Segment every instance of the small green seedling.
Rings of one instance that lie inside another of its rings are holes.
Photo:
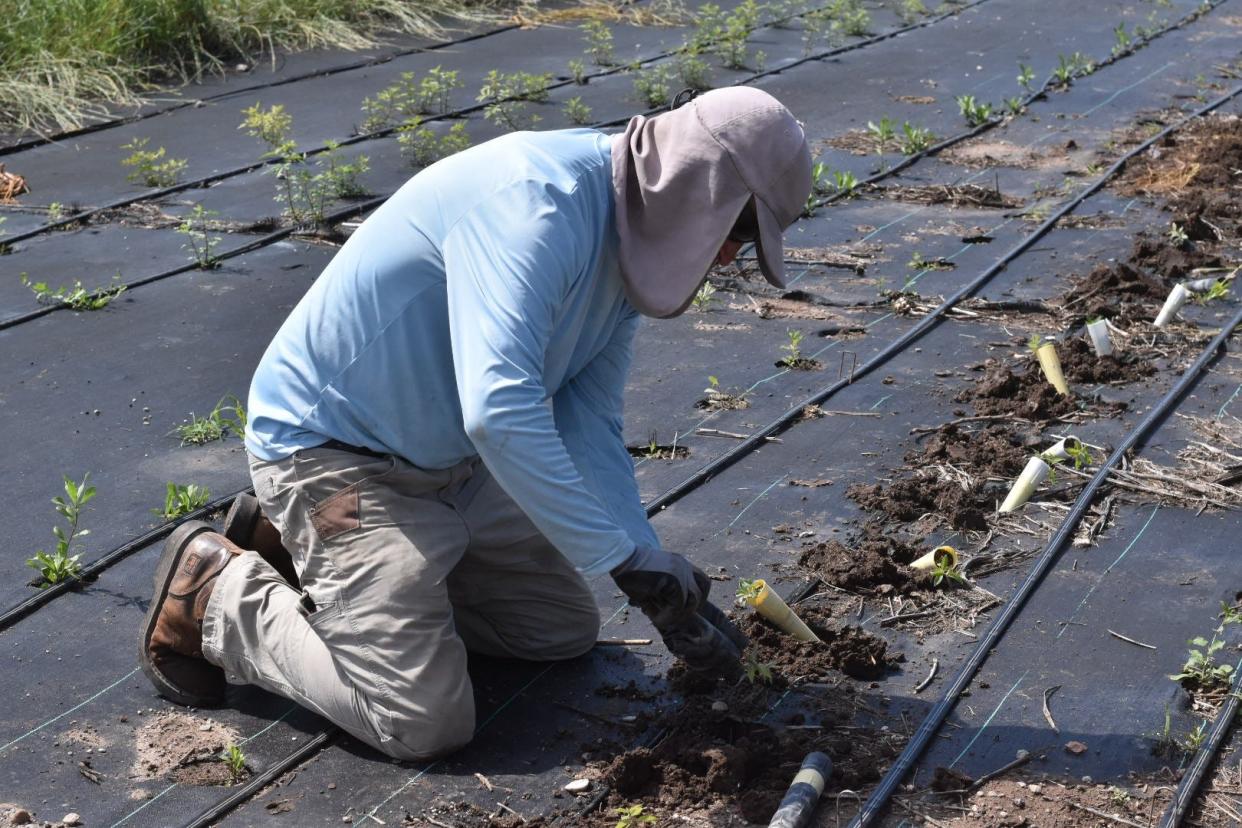
[[[747,654],[743,664],[746,679],[752,684],[758,683],[771,684],[773,680],[773,664],[766,662],[761,662],[753,652]]]
[[[42,304],[51,304],[64,306],[76,311],[94,311],[103,309],[119,296],[127,290],[127,285],[119,284],[120,274],[114,275],[111,286],[87,290],[80,280],[75,280],[73,287],[59,286],[54,290],[45,282],[32,282],[24,271],[19,277],[22,284],[34,293],[38,302]]]
[[[397,142],[403,157],[413,166],[426,167],[443,158],[469,148],[471,141],[466,129],[466,122],[460,121],[452,125],[444,135],[439,136],[429,127],[422,124],[420,118],[416,117],[411,119],[398,130]]]
[[[552,77],[551,73],[537,75],[524,72],[504,73],[492,69],[486,76],[476,100],[485,104],[483,112],[485,119],[494,124],[513,131],[530,129],[542,119],[537,115],[527,113],[527,103],[545,102],[549,95],[549,87]]]
[[[1045,338],[1038,334],[1032,334],[1026,344],[1027,349],[1034,355],[1037,354],[1039,349],[1050,340],[1045,340]]]
[[[394,124],[418,115],[445,115],[451,111],[451,96],[453,91],[464,86],[459,79],[457,70],[445,70],[438,66],[429,70],[425,77],[416,81],[414,72],[403,72],[396,82],[378,92],[375,96],[364,99],[362,109],[366,116],[360,129],[364,133],[380,131]]]
[[[907,25],[914,23],[917,18],[927,14],[928,12],[923,0],[901,0],[898,10],[898,14],[903,23]]]
[[[594,20],[581,26],[587,45],[585,52],[594,64],[601,66],[610,66],[615,63],[614,40],[612,31],[602,21]]]
[[[855,175],[848,171],[836,171],[833,176],[833,180],[836,191],[847,194],[852,194],[859,185],[859,181]]]
[[[633,828],[654,823],[656,819],[655,815],[647,813],[641,803],[617,808],[615,812],[619,818],[614,828]]]
[[[58,221],[63,218],[64,218],[66,213],[64,205],[60,202],[53,202],[48,205],[47,214],[50,221]]]
[[[325,186],[333,197],[347,199],[364,197],[368,191],[361,185],[359,178],[369,171],[369,157],[364,155],[359,155],[351,163],[341,160],[339,143],[330,140],[325,143],[325,151],[320,157],[318,163],[322,171],[321,175]]]
[[[960,95],[955,98],[961,114],[970,126],[977,127],[989,121],[992,115],[993,109],[991,104],[977,101],[973,95]]]
[[[935,136],[930,129],[913,125],[908,122],[903,122],[900,143],[902,153],[907,156],[916,154],[926,150],[935,142]]]
[[[867,126],[867,131],[874,141],[876,154],[882,153],[889,142],[895,140],[896,136],[896,128],[894,122],[887,117],[883,117],[878,123],[869,120]]]
[[[804,337],[804,333],[796,329],[788,329],[787,334],[788,342],[780,348],[786,355],[777,363],[786,367],[793,368],[801,364],[803,360],[800,348],[800,345]]]
[[[1133,41],[1133,36],[1126,31],[1126,25],[1124,21],[1121,21],[1114,30],[1115,44],[1112,50],[1113,56],[1119,56],[1129,49]]]
[[[567,100],[563,107],[563,112],[566,118],[572,123],[578,125],[585,125],[591,122],[592,110],[590,106],[583,102],[581,96],[576,96]]]
[[[919,252],[917,251],[912,254],[911,260],[906,264],[908,268],[915,271],[932,271],[951,270],[954,264],[942,258],[927,259]]]
[[[758,598],[762,591],[762,585],[755,580],[751,579],[741,579],[736,590],[736,595],[740,602],[748,602]]]
[[[1188,731],[1186,735],[1179,745],[1185,752],[1190,754],[1197,753],[1206,741],[1208,733],[1208,722],[1202,719],[1194,729]]]
[[[712,88],[710,77],[710,68],[707,62],[702,58],[699,50],[693,46],[687,45],[674,58],[674,64],[676,73],[681,85],[699,91],[705,91]]]
[[[221,759],[225,764],[229,772],[231,780],[234,784],[239,781],[244,777],[246,766],[246,759],[244,754],[240,747],[234,744],[229,746],[221,755]]]
[[[1208,690],[1221,686],[1228,686],[1234,667],[1229,664],[1218,664],[1215,657],[1225,645],[1225,641],[1219,635],[1222,628],[1218,627],[1210,640],[1200,636],[1189,641],[1190,647],[1187,659],[1179,673],[1170,675],[1171,679],[1180,683],[1187,684],[1199,689]]]
[[[812,197],[816,194],[825,194],[831,192],[834,188],[831,175],[831,171],[825,163],[817,160],[812,167]]]
[[[587,72],[585,64],[582,60],[577,59],[573,59],[568,62],[569,74],[576,85],[585,85],[587,82]]]
[[[638,99],[649,108],[654,109],[667,105],[671,95],[671,85],[673,80],[672,71],[667,65],[658,65],[636,73],[633,80],[633,88]]]
[[[133,172],[127,174],[127,180],[133,183],[140,183],[149,187],[169,187],[176,184],[181,174],[189,163],[183,159],[165,158],[166,150],[162,146],[153,151],[145,149],[150,140],[146,138],[136,138],[123,145],[122,149],[132,150],[131,155],[121,161],[123,166],[134,168]]]
[[[700,312],[706,312],[710,305],[717,290],[711,282],[705,280],[696,293],[692,301],[694,308]]]
[[[1116,786],[1110,786],[1108,790],[1109,802],[1115,807],[1120,807],[1125,805],[1130,799],[1130,794],[1126,791]]]
[[[177,232],[185,236],[187,241],[181,248],[189,251],[191,260],[203,269],[211,269],[219,265],[214,251],[222,239],[209,233],[209,224],[212,218],[217,215],[217,211],[204,209],[201,204],[196,204],[177,228]]]
[[[243,130],[249,135],[260,139],[269,146],[268,155],[272,155],[276,150],[286,144],[289,140],[288,134],[292,126],[292,118],[284,109],[284,105],[275,105],[266,110],[262,109],[261,102],[257,102],[242,112],[244,119],[238,128]]]
[[[1090,449],[1084,444],[1080,442],[1074,445],[1066,445],[1066,451],[1076,470],[1080,470],[1090,466],[1093,461]]]
[[[1026,90],[1031,91],[1031,85],[1035,77],[1033,69],[1028,65],[1019,62],[1019,73],[1017,77],[1017,82]]]
[[[1184,228],[1177,222],[1172,222],[1169,229],[1166,233],[1166,235],[1170,243],[1179,248],[1185,246],[1189,241],[1189,237]]]
[[[63,476],[64,497],[58,496],[52,499],[56,511],[66,522],[66,526],[53,526],[53,533],[57,540],[54,552],[38,551],[25,563],[38,572],[41,579],[36,586],[43,589],[79,576],[82,568],[80,563],[81,553],[70,554],[75,540],[89,534],[89,530],[78,528],[81,515],[86,505],[96,494],[96,487],[88,485],[89,473],[85,473],[80,484],[67,476]]]
[[[190,417],[171,431],[181,439],[181,445],[200,445],[219,440],[230,434],[240,437],[244,435],[247,419],[245,407],[235,395],[225,395],[206,417],[199,417],[191,413]]]
[[[166,495],[163,507],[152,509],[154,514],[166,521],[170,521],[191,513],[205,506],[210,501],[210,492],[207,488],[192,484],[184,485],[168,482],[166,486]]]
[[[695,12],[696,30],[689,36],[688,46],[704,51],[710,50],[725,34],[726,29],[725,16],[719,5],[712,3],[702,3]]]
[[[747,43],[752,32],[758,25],[762,10],[756,0],[744,0],[724,18],[724,29],[712,48],[720,59],[723,66],[732,69],[744,69],[751,60]],[[761,67],[766,58],[761,51],[752,58]]]
[[[1012,116],[1017,116],[1024,110],[1025,106],[1024,100],[1018,96],[1014,96],[1005,99],[1005,106],[1008,113]]]
[[[833,26],[834,30],[838,30],[848,36],[862,37],[869,33],[871,19],[868,12],[863,6],[861,0],[833,0],[829,7],[829,12],[835,19]]]
[[[939,587],[951,584],[966,585],[966,579],[951,556],[946,556],[937,559],[931,573],[933,587]]]

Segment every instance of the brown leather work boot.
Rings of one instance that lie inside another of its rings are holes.
[[[219,705],[225,697],[226,681],[223,669],[206,661],[202,654],[202,622],[206,607],[219,574],[242,550],[201,521],[189,521],[176,529],[166,542],[154,578],[155,593],[146,616],[140,641],[140,665],[161,695],[180,704],[199,707]]]
[[[299,579],[290,554],[283,546],[279,531],[263,513],[256,497],[242,493],[235,498],[224,521],[222,532],[226,538],[244,550],[254,550],[295,589],[300,589]]]

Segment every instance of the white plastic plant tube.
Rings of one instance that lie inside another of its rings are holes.
[[[1049,383],[1062,395],[1069,395],[1069,390],[1062,369],[1059,357],[1054,342],[1045,342],[1035,351],[1044,374]]]
[[[758,611],[760,615],[770,621],[782,630],[802,641],[819,642],[820,640],[810,629],[793,611],[779,595],[772,590],[763,579],[756,579],[751,582],[757,589],[755,595],[745,597],[746,602]]]
[[[1039,485],[1048,477],[1050,470],[1050,465],[1039,457],[1032,457],[1011,488],[999,511],[1003,513],[1012,512],[1025,503],[1031,496]]]
[[[1154,326],[1160,328],[1165,326],[1180,310],[1190,296],[1190,292],[1184,284],[1178,284],[1172,289],[1154,322]]]
[[[1108,330],[1108,321],[1103,319],[1098,319],[1087,323],[1086,328],[1096,354],[1101,357],[1110,356],[1113,352],[1112,342]]]
[[[1068,435],[1055,443],[1039,456],[1046,459],[1044,460],[1067,461],[1071,459],[1071,452],[1078,452],[1082,446],[1081,441],[1072,435]]]
[[[922,572],[932,571],[938,565],[943,563],[946,569],[957,569],[959,558],[957,550],[951,546],[944,545],[937,547],[909,564],[912,569]]]

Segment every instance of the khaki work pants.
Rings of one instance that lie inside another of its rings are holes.
[[[251,458],[251,475],[263,510],[277,527],[301,577],[303,593],[291,587],[253,551],[239,557],[222,572],[205,611],[203,650],[208,660],[240,679],[301,703],[380,751],[400,759],[422,759],[455,749],[470,741],[476,722],[465,652],[542,661],[577,657],[593,647],[599,629],[598,609],[584,579],[545,539],[477,459],[443,470],[424,470],[396,457],[376,457],[319,447],[273,463]]]

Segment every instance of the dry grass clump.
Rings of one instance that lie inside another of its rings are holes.
[[[476,21],[494,17],[491,0],[10,0],[0,19],[0,131],[71,129],[106,113],[106,105],[131,106],[140,102],[140,93],[159,83],[190,81],[237,60],[254,61],[277,51],[321,47],[357,49],[373,46],[382,31],[442,36],[447,20]]]

